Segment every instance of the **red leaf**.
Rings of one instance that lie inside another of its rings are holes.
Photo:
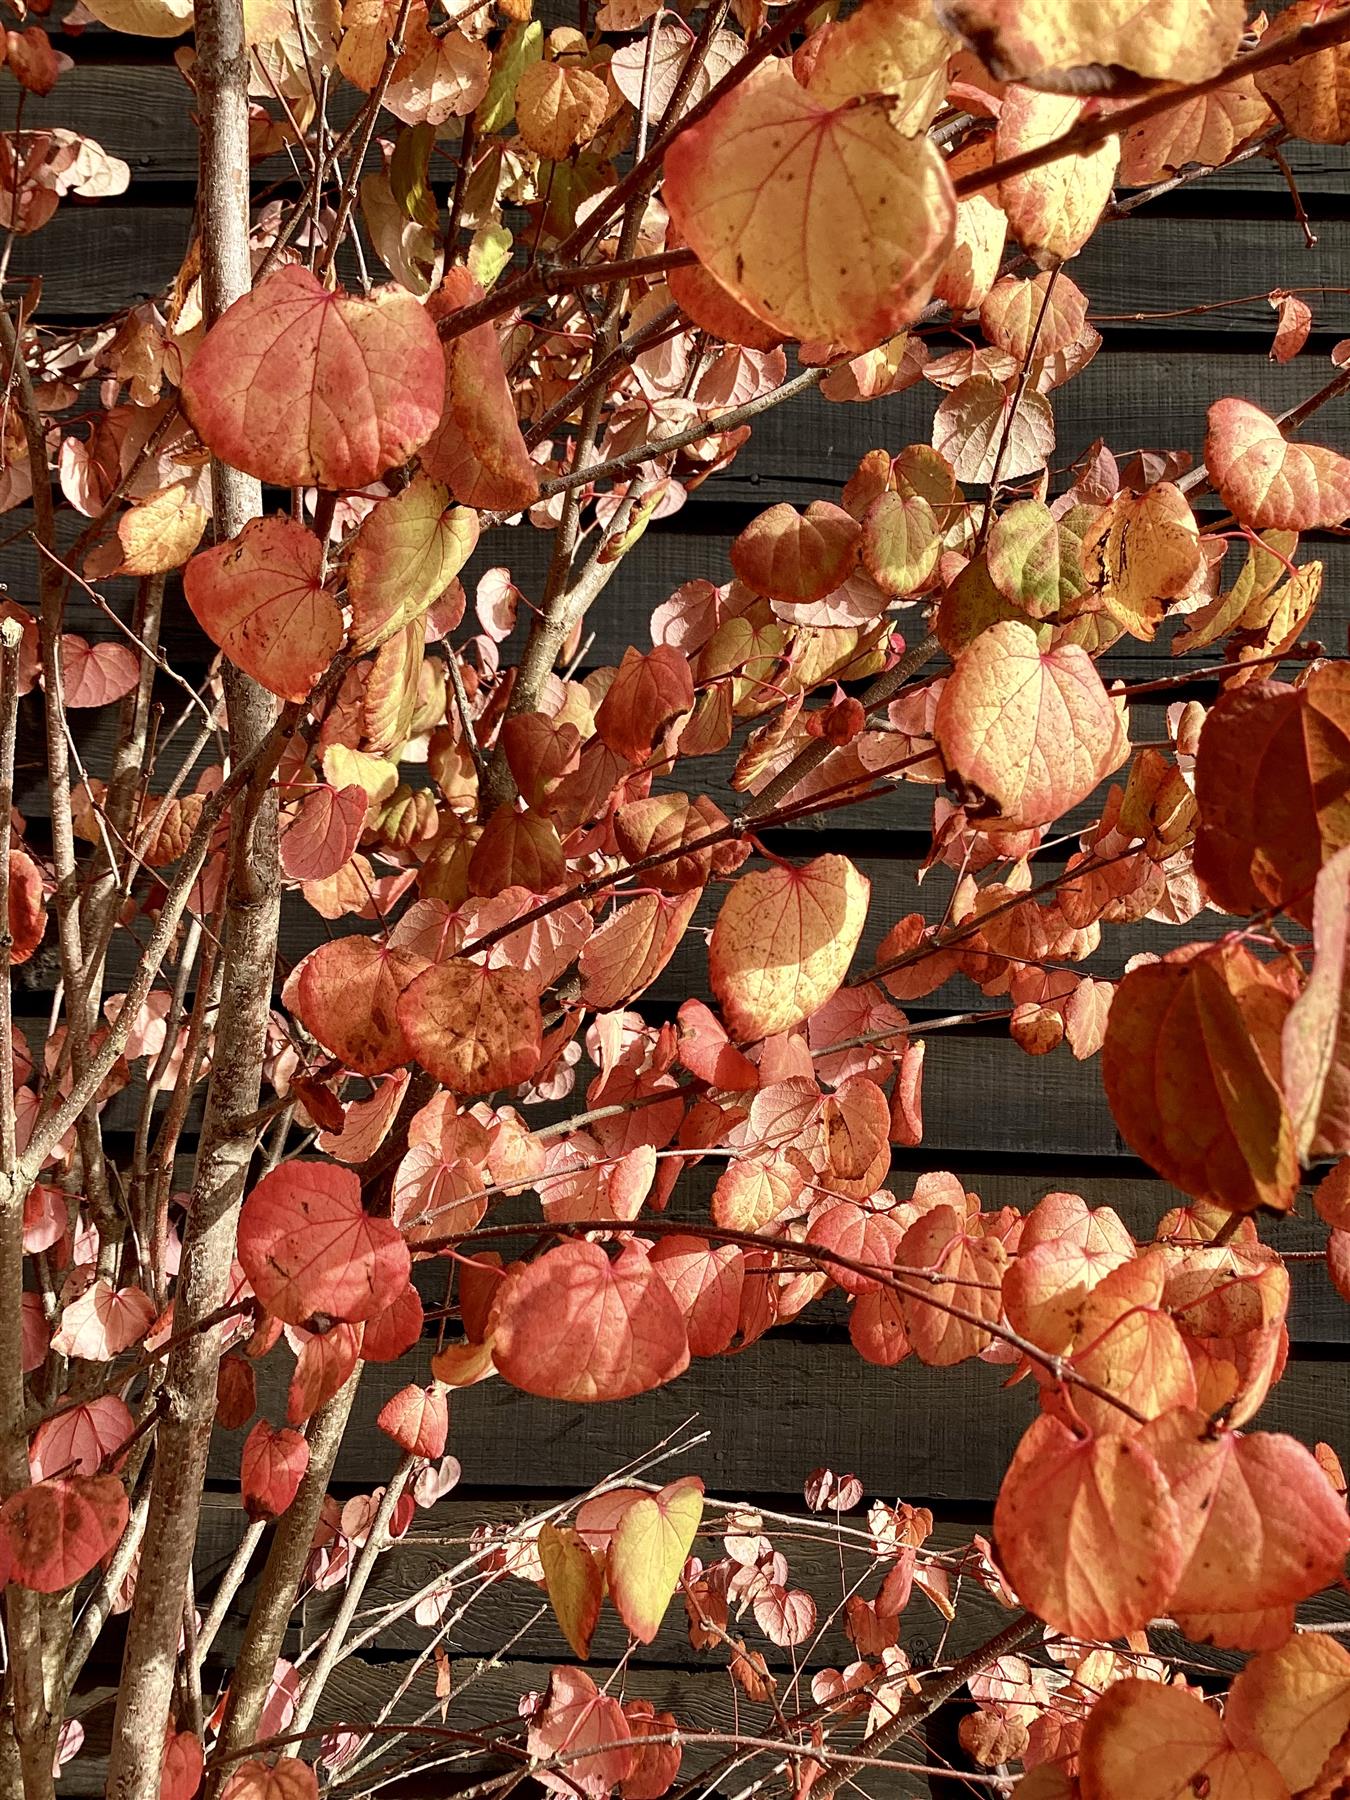
[[[500,1373],[514,1385],[542,1397],[578,1401],[626,1398],[671,1381],[688,1367],[690,1351],[682,1313],[669,1288],[640,1248],[630,1242],[613,1262],[599,1244],[581,1241],[560,1246],[528,1264],[516,1265],[503,1282],[499,1302],[493,1352]]]
[[[280,834],[280,853],[283,870],[292,880],[307,881],[324,879],[335,874],[349,861],[358,844],[366,819],[369,800],[363,787],[352,785],[339,789],[324,781],[305,792],[294,814],[285,821]]]
[[[67,1409],[37,1426],[28,1455],[33,1478],[39,1481],[62,1475],[95,1476],[106,1461],[116,1469],[115,1454],[134,1432],[134,1418],[125,1403],[116,1395],[104,1395]]]
[[[251,1759],[237,1765],[222,1790],[221,1800],[318,1800],[317,1776],[310,1767],[291,1756],[282,1756],[271,1766],[259,1759]],[[260,1731],[268,1732],[266,1712]]]
[[[286,999],[294,1014],[312,1035],[352,1070],[367,1075],[383,1073],[407,1062],[412,1052],[399,1022],[399,1000],[410,984],[426,967],[426,959],[409,951],[388,948],[374,940],[349,935],[319,946],[298,965],[286,987]]]
[[[351,1170],[313,1161],[289,1161],[263,1177],[244,1203],[239,1222],[238,1256],[257,1296],[270,1312],[291,1324],[303,1324],[317,1313],[353,1323],[368,1319],[399,1298],[408,1284],[411,1258],[401,1236],[391,1221],[370,1216],[362,1210],[359,1179]]]
[[[733,568],[744,584],[771,599],[800,603],[820,600],[842,585],[856,566],[861,533],[860,524],[841,508],[828,502],[813,502],[802,515],[785,502],[774,506],[751,522],[732,543],[730,555]]]
[[[277,1518],[290,1507],[308,1467],[310,1451],[307,1440],[300,1431],[274,1428],[265,1420],[260,1420],[245,1440],[241,1454],[241,1488],[244,1508],[251,1519]]]
[[[159,1800],[195,1800],[199,1790],[204,1769],[204,1753],[201,1739],[192,1730],[170,1732],[165,1744],[161,1773]]]
[[[443,342],[443,364],[434,379],[436,392],[443,392],[443,414],[439,427],[422,450],[422,468],[435,479],[446,484],[456,499],[469,507],[514,511],[530,506],[539,494],[538,472],[524,443],[493,326],[484,323]],[[482,298],[483,290],[465,269],[451,269],[429,303],[428,314],[437,321]]]
[[[557,1753],[566,1753],[568,1759],[557,1773],[544,1769],[536,1769],[534,1777],[546,1790],[576,1800],[577,1793],[601,1800],[629,1774],[633,1755],[623,1742],[628,1736],[628,1725],[618,1701],[600,1693],[593,1681],[580,1669],[557,1667],[551,1673],[545,1706],[530,1723],[527,1744],[530,1756],[541,1763]],[[582,1754],[590,1744],[598,1747],[595,1755]],[[620,1744],[623,1748],[599,1750],[598,1746]]]
[[[38,865],[23,851],[12,848],[9,853],[9,930],[12,941],[11,964],[16,965],[27,961],[39,946],[45,933],[46,915],[43,877]]]
[[[199,624],[238,666],[282,699],[303,702],[336,653],[344,631],[336,601],[323,585],[323,547],[315,535],[289,518],[273,516],[250,521],[238,537],[193,556],[184,569],[184,593]]]
[[[126,1526],[129,1512],[126,1492],[117,1476],[107,1475],[90,1478],[78,1477],[47,1482],[21,1489],[0,1507],[0,1533],[9,1551],[11,1578],[23,1586],[42,1593],[58,1593],[80,1580],[116,1545]]]
[[[303,267],[291,264],[276,271],[230,306],[208,333],[189,365],[181,390],[183,404],[195,429],[220,460],[268,482],[287,487],[363,488],[416,451],[434,431],[440,416],[442,356],[437,332],[426,310],[404,291],[393,285],[366,299],[327,289]]]

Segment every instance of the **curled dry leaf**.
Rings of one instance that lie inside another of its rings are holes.
[[[1343,144],[1350,142],[1350,47],[1344,39],[1312,55],[1267,67],[1258,73],[1256,85],[1292,135],[1318,143]],[[1261,42],[1274,45],[1296,32],[1327,17],[1320,0],[1295,0],[1295,4],[1282,9],[1268,26]]]

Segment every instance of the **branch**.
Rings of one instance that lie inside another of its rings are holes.
[[[1084,117],[1066,133],[1046,143],[964,175],[955,182],[954,191],[958,201],[1069,156],[1083,154],[1186,101],[1219,90],[1259,70],[1289,63],[1350,39],[1350,8],[1346,8],[1279,38],[1268,40],[1252,51],[1239,55],[1214,75],[1189,85],[1160,84],[1134,104]]]

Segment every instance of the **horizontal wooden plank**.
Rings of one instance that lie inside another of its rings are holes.
[[[1307,251],[1297,224],[1238,218],[1201,219],[1161,217],[1144,210],[1106,225],[1070,266],[1070,273],[1089,298],[1093,311],[1109,316],[1123,333],[1160,324],[1177,333],[1222,329],[1273,333],[1274,315],[1263,296],[1271,287],[1298,285],[1325,290],[1309,294],[1318,330],[1337,333],[1350,327],[1350,304],[1341,275],[1338,231],[1330,230],[1316,248]],[[152,296],[172,283],[192,232],[192,211],[181,204],[145,205],[139,184],[126,198],[95,207],[67,204],[41,233],[18,241],[12,263],[17,278],[41,272],[45,282],[38,316],[99,317]],[[1188,310],[1217,303],[1238,302],[1214,314]],[[1160,321],[1132,317],[1156,312],[1176,315]],[[179,102],[186,122],[187,100]]]
[[[190,91],[172,66],[102,64],[81,60],[47,97],[30,96],[25,113],[25,126],[59,126],[91,136],[105,149],[129,162],[138,193],[163,184],[193,179],[196,174],[196,140],[192,129]],[[1293,140],[1284,151],[1305,197],[1339,196],[1350,192],[1350,162],[1339,148]],[[1258,158],[1203,178],[1202,189],[1270,194],[1285,192],[1284,178],[1271,161]],[[343,82],[330,97],[329,121],[340,129],[364,97]],[[289,167],[283,158],[273,158],[254,168],[255,177],[273,179]],[[574,21],[575,7],[555,6],[551,10]],[[58,37],[58,48],[70,48]]]
[[[863,1363],[850,1345],[784,1332],[761,1341],[738,1356],[699,1360],[672,1385],[627,1401],[588,1406],[537,1399],[492,1380],[453,1396],[450,1445],[470,1484],[502,1491],[575,1490],[604,1478],[691,1420],[711,1435],[689,1464],[718,1492],[734,1496],[797,1493],[808,1472],[820,1466],[856,1472],[867,1491],[917,1500],[992,1502],[1015,1446],[1036,1409],[1032,1383],[1001,1392],[1007,1370],[975,1361],[947,1371],[924,1368],[911,1359],[892,1370]],[[1259,1428],[1288,1432],[1308,1442],[1325,1439],[1343,1456],[1350,1455],[1350,1363],[1295,1359],[1259,1414]],[[391,1364],[366,1367],[334,1479],[363,1484],[388,1480],[398,1453],[373,1425],[379,1408],[402,1385],[428,1380],[429,1346]],[[273,1356],[258,1367],[260,1406],[275,1421],[284,1410],[285,1364]],[[210,1473],[222,1481],[237,1479],[240,1435],[216,1432]]]

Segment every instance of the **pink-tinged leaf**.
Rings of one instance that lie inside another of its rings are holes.
[[[126,1527],[129,1511],[126,1492],[119,1477],[107,1475],[56,1480],[21,1489],[0,1507],[0,1538],[8,1552],[10,1578],[27,1588],[42,1593],[58,1593],[79,1581],[116,1545]]]
[[[103,1395],[70,1408],[41,1423],[34,1434],[28,1457],[34,1480],[41,1481],[62,1475],[95,1476],[106,1461],[113,1470],[117,1467],[116,1454],[134,1432],[134,1421],[128,1406],[116,1395]]]
[[[1110,195],[1120,152],[1119,138],[1113,137],[1085,153],[1064,155],[1047,164],[999,182],[997,203],[1007,216],[1010,236],[1043,266],[1075,256],[1094,233]],[[1057,139],[1073,128],[1083,114],[1084,102],[1074,95],[1040,92],[1029,86],[1011,85],[1001,106],[995,141],[995,158],[1001,162]]]
[[[109,1281],[99,1278],[64,1309],[52,1341],[52,1349],[71,1358],[102,1362],[110,1361],[144,1336],[156,1317],[154,1304],[141,1288],[114,1289]]]
[[[595,728],[606,745],[631,763],[644,763],[665,726],[693,709],[695,695],[689,659],[671,646],[659,645],[645,655],[633,647],[627,649],[618,672],[595,713]]]
[[[1229,397],[1210,406],[1204,454],[1206,466],[1224,504],[1246,525],[1256,530],[1279,529],[1302,531],[1338,526],[1350,515],[1350,460],[1324,448],[1285,439],[1276,420],[1247,401]]]
[[[515,1265],[501,1286],[494,1343],[496,1367],[511,1384],[546,1398],[589,1401],[626,1398],[671,1381],[688,1367],[690,1352],[683,1316],[672,1292],[641,1249],[630,1242],[613,1262],[599,1244],[580,1241],[559,1246],[529,1264]]]
[[[745,1254],[737,1244],[714,1244],[702,1238],[680,1234],[661,1238],[651,1251],[650,1262],[667,1283],[684,1317],[691,1354],[699,1356],[719,1355],[729,1347],[738,1329],[745,1272]]]
[[[678,1056],[684,1067],[698,1079],[717,1089],[739,1091],[754,1089],[758,1084],[758,1075],[754,1065],[734,1046],[717,1018],[701,1000],[689,999],[681,1004],[678,1016],[679,1041]]]
[[[1283,1086],[1299,1161],[1306,1164],[1325,1156],[1350,1152],[1350,849],[1339,851],[1317,874],[1313,914],[1314,954],[1305,989],[1289,1010],[1283,1029]]]
[[[363,523],[353,545],[348,563],[348,592],[353,611],[352,645],[362,650],[374,647],[405,625],[419,620],[455,579],[479,540],[478,515],[463,507],[451,508],[448,488],[421,473],[400,492],[379,503]]]
[[[251,1519],[272,1519],[283,1515],[293,1501],[308,1467],[310,1452],[306,1437],[296,1429],[274,1429],[266,1420],[260,1420],[246,1438],[241,1453],[241,1489],[244,1508]]]
[[[350,1069],[369,1076],[385,1072],[407,1062],[411,1050],[398,1019],[399,998],[426,966],[425,959],[409,951],[388,948],[371,939],[346,936],[321,945],[298,965],[286,987],[286,1001],[306,1029]]]
[[[127,645],[114,642],[91,644],[75,634],[62,634],[59,655],[64,703],[69,708],[99,707],[119,699],[136,687],[139,677],[139,661],[134,651]]]
[[[361,489],[404,461],[430,437],[441,415],[441,347],[430,314],[406,291],[390,286],[369,300],[327,289],[301,265],[289,265],[276,271],[229,307],[207,334],[189,366],[180,392],[190,421],[215,456],[262,480],[285,487],[312,485],[332,489]]]
[[[643,1495],[624,1511],[608,1547],[606,1573],[611,1598],[629,1632],[643,1644],[654,1640],[693,1543],[702,1516],[704,1484],[696,1475],[671,1483],[654,1495]]]
[[[769,60],[673,142],[666,156],[664,196],[675,224],[707,270],[743,307],[785,335],[865,351],[912,323],[928,299],[954,238],[955,200],[941,156],[923,133],[908,137],[895,123],[895,102],[884,96],[824,105],[799,85],[788,62]]]
[[[784,502],[759,515],[732,543],[730,555],[734,571],[746,585],[771,599],[800,603],[820,600],[841,586],[856,566],[862,527],[845,510],[828,502],[813,502],[802,515]]]
[[[444,1452],[448,1429],[448,1406],[445,1393],[435,1387],[425,1388],[409,1385],[400,1390],[387,1401],[377,1417],[377,1426],[409,1455],[425,1458],[438,1459]]]
[[[488,323],[446,339],[434,390],[443,397],[442,422],[423,449],[422,464],[427,474],[446,485],[461,504],[481,509],[520,510],[538,499],[538,471],[525,446],[494,329]],[[451,269],[429,303],[429,315],[438,321],[483,297],[483,290],[465,269]]]
[[[351,1170],[313,1161],[288,1161],[265,1176],[250,1193],[240,1213],[238,1256],[259,1300],[277,1317],[298,1325],[319,1314],[353,1323],[369,1319],[398,1299],[409,1282],[410,1256],[398,1229],[388,1220],[368,1215],[361,1206],[360,1182]]]
[[[709,944],[709,967],[712,986],[732,1037],[745,1041],[793,1030],[836,993],[846,975],[866,918],[871,883],[842,855],[825,855],[799,868],[781,864],[740,877],[721,907]]]
[[[292,1756],[283,1756],[271,1765],[259,1759],[251,1759],[236,1766],[226,1782],[221,1794],[221,1800],[318,1800],[317,1776],[310,1767]],[[267,1735],[267,1716],[265,1712],[259,1731]]]
[[[518,1085],[535,1073],[542,1055],[542,1017],[534,983],[516,968],[491,968],[464,961],[437,964],[421,973],[403,990],[398,1002],[398,1021],[416,1059],[453,1093],[469,1098]]]
[[[1159,1464],[1138,1440],[1121,1435],[1079,1438],[1053,1417],[1042,1416],[1028,1428],[1003,1479],[994,1518],[999,1558],[1022,1601],[1055,1630],[1092,1639],[1109,1639],[1143,1627],[1163,1610],[1183,1564],[1176,1510]]]
[[[1090,657],[1078,645],[1066,644],[1042,653],[1034,628],[1018,620],[1004,620],[983,631],[961,655],[939,698],[933,730],[951,778],[958,783],[970,809],[988,829],[1013,830],[1049,823],[1087,797],[1127,756],[1129,745],[1122,713],[1109,696]]]
[[[287,1425],[301,1427],[342,1389],[353,1372],[361,1355],[364,1325],[340,1322],[303,1336],[287,1395]]]
[[[1103,1081],[1114,1120],[1128,1145],[1183,1191],[1235,1213],[1266,1206],[1285,1213],[1292,1205],[1298,1188],[1298,1164],[1292,1126],[1280,1088],[1281,1034],[1289,999],[1275,975],[1239,944],[1187,949],[1130,971],[1119,985],[1111,1007],[1102,1054]]]
[[[363,1328],[361,1353],[364,1360],[370,1362],[395,1362],[418,1342],[422,1334],[424,1315],[421,1299],[416,1289],[410,1283],[392,1303],[366,1322]]]
[[[588,1675],[576,1668],[558,1667],[552,1670],[544,1707],[530,1722],[527,1740],[528,1753],[537,1765],[558,1754],[568,1757],[556,1772],[542,1766],[534,1769],[534,1779],[548,1791],[576,1800],[579,1793],[591,1800],[604,1800],[629,1772],[633,1758],[627,1743],[629,1728],[619,1701],[601,1693]],[[584,1754],[590,1746],[595,1746],[595,1755]]]
[[[337,873],[352,858],[364,827],[369,803],[365,790],[357,784],[338,788],[324,781],[305,791],[295,812],[285,819],[280,834],[280,853],[283,870],[290,879],[304,882],[325,879]]]
[[[339,649],[344,631],[337,603],[323,585],[323,548],[316,536],[292,520],[278,515],[251,521],[238,537],[193,556],[184,570],[184,593],[199,624],[240,668],[283,699],[299,702],[306,698]]]

